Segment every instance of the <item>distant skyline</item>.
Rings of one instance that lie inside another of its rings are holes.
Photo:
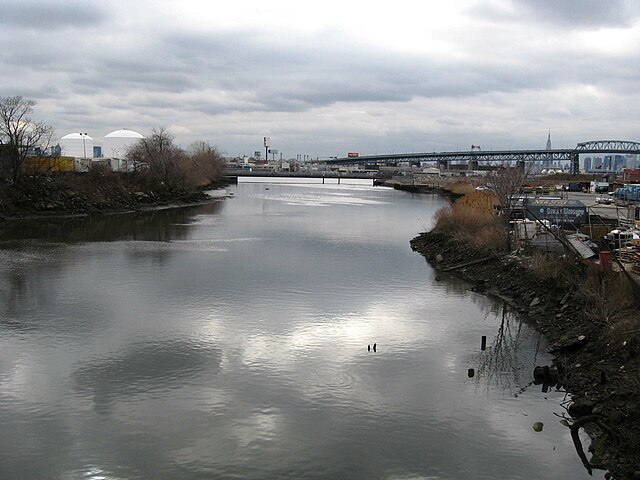
[[[570,148],[581,141],[612,139],[640,141],[639,115],[640,93],[640,1],[559,0],[399,1],[376,4],[346,0],[315,2],[237,0],[233,2],[184,1],[0,0],[0,96],[19,95],[37,102],[34,117],[55,126],[58,138],[72,132],[87,132],[96,139],[123,127],[148,135],[153,127],[165,126],[185,148],[195,140],[209,141],[230,157],[263,150],[262,138],[266,135],[285,158],[306,155],[323,157],[344,156],[350,151],[372,154],[470,149],[473,144],[484,149],[545,148],[549,131],[553,148]]]

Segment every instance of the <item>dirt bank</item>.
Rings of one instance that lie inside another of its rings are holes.
[[[497,296],[507,301],[548,338],[556,360],[551,368],[536,373],[545,376],[550,384],[571,394],[573,401],[568,410],[570,417],[568,425],[574,430],[585,427],[594,440],[581,459],[588,469],[597,464],[608,470],[604,478],[629,479],[640,479],[640,343],[637,329],[639,318],[613,324],[607,316],[599,317],[598,307],[590,296],[583,281],[587,272],[587,266],[571,260],[562,261],[561,269],[542,265],[538,256],[525,254],[495,255],[477,250],[441,234],[429,232],[421,235],[411,241],[412,248],[422,254],[430,264],[458,275],[472,283],[476,291]]]
[[[69,175],[56,177],[44,176],[24,177],[18,185],[8,184],[0,184],[0,221],[25,218],[72,216],[79,216],[137,211],[180,205],[189,205],[211,200],[203,191],[182,191],[152,190],[140,182],[136,182],[129,178],[112,173],[104,175]]]

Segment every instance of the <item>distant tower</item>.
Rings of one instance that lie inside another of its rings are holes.
[[[547,168],[553,166],[553,160],[552,156],[549,152],[546,156],[546,162],[548,162]],[[550,129],[549,131],[546,146],[546,151],[550,151],[552,147],[551,148]],[[544,160],[542,163],[544,167]]]

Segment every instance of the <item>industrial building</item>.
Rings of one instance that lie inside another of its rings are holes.
[[[119,129],[111,132],[105,135],[102,142],[98,142],[87,133],[81,132],[75,132],[64,136],[60,139],[61,155],[65,157],[70,157],[75,159],[76,171],[87,171],[93,163],[99,162],[108,165],[113,171],[128,171],[130,168],[126,159],[128,149],[145,136],[135,131],[126,129]]]

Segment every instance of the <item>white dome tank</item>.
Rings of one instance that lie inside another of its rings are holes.
[[[114,158],[124,158],[126,155],[129,148],[139,140],[145,137],[139,133],[132,130],[122,129],[121,130],[117,130],[105,135],[103,146],[103,156]]]
[[[61,153],[62,156],[78,158],[92,158],[93,156],[94,139],[86,133],[80,133],[76,132],[64,136],[60,139]]]

